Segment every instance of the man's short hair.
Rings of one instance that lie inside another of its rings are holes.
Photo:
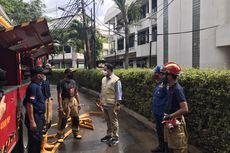
[[[112,71],[110,72],[113,72],[114,66],[113,65],[109,63],[105,63],[105,65],[107,68],[108,69]]]

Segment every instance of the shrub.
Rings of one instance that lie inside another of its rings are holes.
[[[199,148],[205,153],[226,153],[230,152],[230,87],[230,71],[226,70],[208,70],[186,69],[179,78],[180,84],[184,87],[188,101],[190,112],[186,117],[189,134],[189,142]],[[121,79],[123,90],[123,98],[124,96],[123,104],[127,107],[145,116],[152,120],[151,107],[152,92],[156,83],[152,80],[152,72],[148,69],[129,69],[127,70],[120,69],[114,71]],[[100,70],[90,70],[78,69],[75,75],[75,78],[79,85],[100,92],[101,84],[101,80],[103,76]],[[54,71],[54,81],[61,77],[60,71]]]

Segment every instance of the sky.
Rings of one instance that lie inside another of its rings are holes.
[[[46,7],[45,11],[46,11],[45,15],[51,17],[56,18],[60,16],[61,16],[62,12],[63,11],[56,9],[59,7],[64,7],[68,4],[69,0],[44,0],[43,1],[46,5]],[[100,2],[100,0],[96,0],[96,15],[99,20],[100,18],[100,21],[104,22],[104,17],[107,10],[109,8],[114,4],[113,0],[104,0],[104,4],[103,5],[99,4]],[[30,0],[23,0],[27,2],[32,1]]]

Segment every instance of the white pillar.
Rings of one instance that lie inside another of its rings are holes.
[[[149,0],[149,14],[151,15],[153,10],[152,9],[152,0]]]
[[[118,36],[116,34],[114,39],[115,41],[115,51],[117,51],[118,50],[117,43]],[[117,15],[115,18],[115,26],[114,26],[116,29],[117,25]]]
[[[111,34],[110,27],[111,29],[110,22],[109,20],[109,28],[108,41],[108,49],[110,54],[112,47],[111,37]],[[107,54],[106,53],[106,55],[107,55]]]
[[[76,48],[75,48],[71,46],[72,60],[72,67],[75,68],[76,68],[76,59],[77,61],[76,54]]]

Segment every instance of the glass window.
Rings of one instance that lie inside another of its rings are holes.
[[[152,8],[153,12],[157,12],[157,0],[152,0]]]
[[[134,47],[135,42],[134,44],[135,40],[135,33],[131,33],[133,34],[130,34],[129,39],[129,48]]]
[[[64,46],[64,49],[65,53],[71,53],[71,47],[69,46]]]
[[[157,41],[157,27],[155,26],[153,27],[152,28],[152,41]]]
[[[149,42],[149,29],[148,28],[144,30],[138,32],[138,45],[140,45],[145,44]]]
[[[141,11],[140,18],[142,19],[146,17],[146,11],[147,13],[146,9],[147,11],[146,6],[146,4],[145,4],[141,6]]]
[[[118,39],[118,50],[123,50],[124,48],[124,38],[120,38],[122,39]]]

